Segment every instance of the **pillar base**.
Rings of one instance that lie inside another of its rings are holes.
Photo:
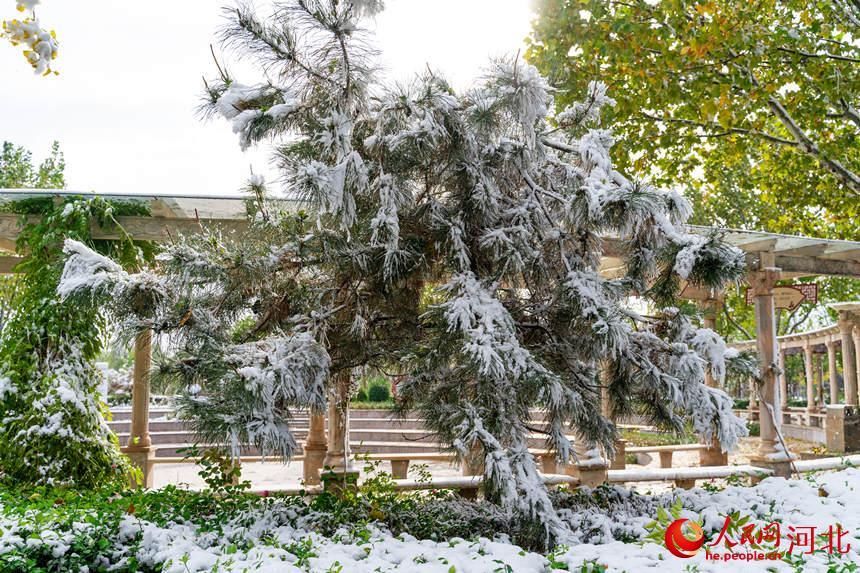
[[[839,405],[828,405],[826,411],[825,427],[826,439],[826,445],[829,452],[842,453],[860,451],[860,410],[857,406]]]
[[[707,449],[699,450],[699,462],[700,466],[724,466],[728,465],[728,453],[722,451],[721,447],[715,439]]]
[[[554,454],[542,454],[540,458],[541,473],[546,474],[556,474],[558,471],[558,463],[557,459]]]
[[[340,471],[329,469],[325,469],[320,472],[320,480],[323,486],[324,491],[339,496],[348,491],[354,491],[357,489],[360,472],[356,470]]]
[[[627,441],[623,439],[617,439],[615,442],[615,457],[613,458],[609,469],[616,470],[621,470],[626,469],[626,445]]]
[[[571,476],[579,478],[579,487],[587,486],[585,487],[595,488],[608,482],[608,465],[602,465],[590,464],[586,465],[570,464],[564,465],[564,473]]]
[[[134,466],[141,471],[141,475],[139,480],[134,476],[130,476],[130,484],[132,488],[153,488],[153,482],[155,449],[148,446],[139,446],[138,445],[121,448],[122,453],[126,455]]]
[[[465,487],[459,489],[457,493],[460,497],[466,500],[473,501],[477,501],[479,494],[480,487],[471,487],[465,488]]]
[[[750,458],[750,466],[759,467],[773,471],[772,477],[790,478],[792,474],[792,466],[790,460],[779,460],[777,461],[756,455]],[[770,476],[752,476],[750,479],[753,484],[757,483]]]
[[[303,471],[303,481],[306,486],[314,486],[320,484],[320,473],[323,467],[324,460],[326,455],[327,447],[325,444],[306,444],[304,448]]]
[[[586,486],[591,488],[595,488],[608,482],[608,469],[607,465],[602,467],[596,467],[580,468],[579,470],[580,486]]]
[[[696,483],[696,479],[675,479],[674,482],[676,488],[680,489],[689,490],[694,488]]]

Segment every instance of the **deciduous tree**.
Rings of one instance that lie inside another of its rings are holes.
[[[558,103],[561,107],[576,99],[592,77],[603,77],[618,104],[606,115],[619,138],[619,166],[662,183],[686,183],[697,208],[695,222],[850,239],[860,239],[860,144],[860,49],[856,41],[860,11],[856,2],[837,0],[815,2],[784,0],[676,1],[544,0],[538,3],[538,13],[527,56],[559,88]]]

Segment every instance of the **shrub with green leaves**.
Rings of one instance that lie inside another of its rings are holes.
[[[109,253],[126,265],[134,265],[149,252],[150,247],[130,240],[112,241],[91,240],[91,224],[93,220],[102,225],[116,225],[116,215],[146,215],[147,206],[134,202],[109,202],[99,198],[68,197],[57,205],[52,196],[23,199],[3,206],[6,211],[21,214],[23,227],[18,240],[18,252],[25,257],[18,270],[23,271],[11,305],[14,310],[0,334],[0,417],[4,422],[0,427],[0,471],[15,482],[35,484],[73,484],[85,488],[109,482],[120,483],[128,477],[128,461],[120,454],[116,437],[105,424],[106,410],[98,395],[100,374],[94,363],[101,350],[104,324],[97,307],[87,301],[61,302],[55,293],[62,269],[62,246],[66,237],[84,241],[100,251]]]
[[[375,383],[369,387],[367,392],[368,400],[371,402],[385,402],[389,400],[391,396],[390,389],[386,383]]]

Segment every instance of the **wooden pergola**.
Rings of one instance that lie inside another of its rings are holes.
[[[761,388],[761,411],[771,413],[760,418],[761,438],[757,464],[772,468],[777,475],[788,475],[791,456],[780,444],[778,433],[782,420],[779,356],[776,333],[773,288],[779,279],[824,275],[860,278],[860,242],[841,241],[740,230],[691,227],[693,233],[707,234],[717,230],[728,242],[746,252],[748,273],[747,281],[753,291],[756,321],[756,347],[758,351],[764,382]],[[160,242],[175,240],[177,236],[216,228],[226,232],[239,232],[247,228],[246,196],[235,196],[106,194],[99,197],[120,201],[141,201],[148,205],[151,216],[117,217],[126,233],[136,239]],[[124,449],[145,472],[145,485],[151,485],[151,465],[154,454],[149,434],[149,374],[151,358],[151,333],[143,332],[136,339],[131,434]],[[303,458],[305,483],[318,483],[323,460],[348,457],[349,431],[348,414],[331,407],[329,414],[329,434],[327,440],[324,416],[312,416]],[[840,317],[839,328],[846,382],[846,416],[857,416],[857,363],[855,346],[860,348],[860,305],[839,307]],[[11,273],[20,259],[14,252],[14,246],[22,227],[21,216],[10,212],[0,214],[0,250],[0,273]],[[682,296],[696,300],[703,310],[706,326],[714,328],[723,293],[687,288]],[[54,190],[0,190],[0,201],[5,203],[30,197],[51,196],[59,201],[68,196],[94,196],[90,193]],[[601,272],[608,276],[618,274],[623,268],[620,245],[611,237],[605,237]],[[119,229],[99,226],[93,222],[93,238],[115,240],[120,238]],[[702,454],[711,458],[725,459],[718,446],[714,445]]]

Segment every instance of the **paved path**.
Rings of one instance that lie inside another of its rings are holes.
[[[242,478],[251,481],[253,489],[275,490],[296,488],[300,486],[303,465],[299,462],[284,464],[274,461],[262,463],[251,463],[243,464]],[[154,487],[160,487],[170,484],[184,484],[196,489],[204,487],[204,481],[198,476],[199,466],[192,464],[157,464],[154,476]],[[434,477],[447,477],[461,475],[459,468],[447,462],[414,462],[410,467],[410,477],[418,477],[412,470],[413,466],[424,464]],[[729,464],[748,464],[750,456],[758,446],[758,438],[746,438],[741,441],[737,452],[730,454]],[[673,467],[693,467],[699,465],[698,452],[692,451],[680,451],[673,455]],[[670,483],[655,482],[637,483],[635,490],[655,492],[670,488]],[[795,452],[809,448],[811,444],[789,439],[789,448]],[[659,456],[652,456],[651,462],[647,466],[628,465],[629,468],[659,468]],[[382,471],[390,472],[390,463],[382,462],[377,467]],[[364,465],[360,463],[359,467],[363,469]]]

